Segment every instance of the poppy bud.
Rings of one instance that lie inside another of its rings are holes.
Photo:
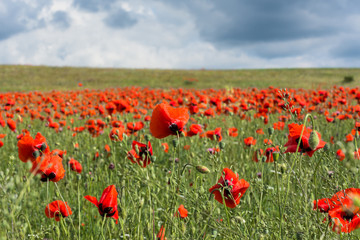
[[[35,150],[37,151],[35,151],[32,153],[33,157],[38,158],[40,155],[39,151]]]
[[[269,126],[268,131],[269,135],[271,136],[274,132],[274,128],[270,127]]]
[[[324,151],[329,151],[330,149],[330,147],[328,143],[326,143],[323,148]]]
[[[210,171],[206,166],[198,165],[197,167],[196,165],[196,170],[201,173],[204,174],[210,173]]]
[[[222,151],[225,147],[225,142],[219,142],[219,147]]]
[[[174,139],[173,138],[172,143],[175,149],[178,145],[178,140],[176,139]]]
[[[280,154],[279,152],[274,152],[272,153],[273,159],[275,162],[278,161]]]
[[[315,150],[319,144],[320,140],[319,141],[319,137],[316,130],[312,131],[310,134],[309,141],[309,145],[312,150]]]
[[[145,137],[145,139],[147,142],[151,140],[151,136],[147,134],[143,137]]]
[[[282,174],[286,172],[285,171],[287,170],[287,168],[286,164],[279,164],[280,170]]]
[[[42,152],[45,151],[46,147],[47,149],[46,143],[42,143],[41,147],[40,148],[40,149]]]
[[[115,168],[115,165],[112,163],[109,164],[109,169],[111,170]]]
[[[355,136],[356,139],[359,139],[359,131],[356,131]]]
[[[156,156],[151,156],[150,159],[152,163],[153,161],[153,164],[156,160]]]

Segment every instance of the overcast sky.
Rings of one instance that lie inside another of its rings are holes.
[[[249,68],[332,67],[360,67],[360,1],[356,0],[224,0],[131,0],[127,1],[113,0],[0,0],[0,64],[20,64],[43,65],[136,68],[236,69]]]

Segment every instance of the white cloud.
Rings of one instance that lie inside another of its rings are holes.
[[[204,39],[199,28],[204,27],[209,23],[203,22],[199,25],[200,18],[194,14],[195,10],[166,3],[162,1],[150,1],[140,0],[116,2],[112,4],[110,10],[86,11],[74,6],[73,0],[57,0],[41,9],[35,19],[28,19],[27,24],[35,24],[40,19],[45,22],[42,27],[33,28],[34,30],[20,32],[0,42],[0,64],[20,64],[70,66],[139,68],[221,68],[225,69],[234,68],[313,67],[351,67],[360,65],[358,60],[347,61],[344,55],[351,50],[351,46],[340,52],[331,50],[340,47],[347,38],[356,39],[359,33],[358,15],[352,15],[343,21],[350,25],[345,29],[351,29],[351,34],[346,33],[340,31],[337,35],[323,36],[316,35],[312,37],[286,40],[249,42],[242,44],[235,44],[222,47],[213,42]],[[109,15],[120,9],[127,12],[136,22],[126,28],[113,28],[106,25],[104,21]],[[70,19],[69,28],[60,28],[52,23],[53,14],[58,11],[66,12]],[[212,11],[211,6],[201,6],[202,15],[207,11]],[[6,5],[0,2],[0,12],[6,10]],[[226,17],[225,13],[218,12],[216,16]],[[315,21],[319,17],[314,15]],[[219,20],[214,18],[212,22]]]

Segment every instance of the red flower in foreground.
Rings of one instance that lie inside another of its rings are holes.
[[[53,182],[57,182],[62,179],[65,175],[65,171],[62,162],[63,159],[57,155],[54,155],[48,154],[37,158],[36,160],[32,162],[32,167],[31,171],[35,174],[41,174],[41,178],[40,180],[45,183],[48,179]]]
[[[148,145],[135,141],[133,141],[132,144],[132,149],[128,152],[127,156],[129,160],[131,160],[132,163],[136,163],[140,166],[144,168],[149,164],[151,163],[151,156],[153,155],[152,148],[150,141],[149,140]]]
[[[239,203],[241,198],[244,194],[248,188],[250,186],[248,182],[243,179],[239,180],[238,175],[233,172],[228,168],[224,168],[223,171],[222,175],[218,181],[219,182],[209,189],[209,192],[215,195],[215,198],[218,202],[223,203],[225,202],[226,206],[231,208],[235,208]]]
[[[44,154],[48,154],[50,151],[49,146],[47,145],[45,137],[40,134],[42,133],[37,133],[35,139],[32,138],[30,134],[27,130],[23,130],[23,134],[19,134],[18,139],[19,139],[17,144],[18,148],[18,152],[19,158],[22,162],[26,162],[29,160],[32,162],[36,160],[36,158]]]
[[[155,138],[162,138],[166,137],[170,135],[176,135],[182,132],[185,125],[189,119],[189,114],[187,108],[174,108],[169,105],[165,103],[162,103],[157,105],[153,111],[150,123],[150,131]]]
[[[88,195],[84,197],[86,199],[98,207],[98,212],[99,210],[100,215],[104,217],[106,213],[106,217],[111,217],[115,219],[117,225],[119,216],[118,217],[117,202],[117,196],[118,194],[116,190],[115,185],[111,185],[106,188],[105,188],[99,201],[95,197],[91,196]]]
[[[45,211],[46,216],[49,218],[55,218],[56,221],[60,221],[60,217],[67,217],[72,214],[71,208],[66,204],[68,203],[58,200],[56,200],[46,206]]]
[[[292,123],[288,125],[289,130],[288,141],[284,146],[287,147],[285,153],[292,152],[296,152],[296,150],[306,154],[311,157],[314,153],[316,151],[324,147],[326,143],[322,140],[321,139],[321,134],[317,132],[316,133],[319,139],[319,142],[315,149],[311,149],[309,142],[310,134],[313,130],[306,128],[304,129],[303,134],[301,138],[301,142],[298,150],[297,148],[300,138],[301,133],[304,125],[300,125],[295,123]]]
[[[329,226],[333,225],[332,230],[336,232],[344,232],[348,233],[355,230],[360,227],[360,211],[359,207],[354,204],[355,198],[360,201],[360,189],[354,188],[350,188],[337,192],[332,198],[326,198],[318,200],[314,200],[314,210],[318,209],[322,212],[328,213],[331,221]]]

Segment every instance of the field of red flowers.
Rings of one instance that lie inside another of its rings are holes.
[[[340,236],[352,239],[360,236],[356,229],[360,227],[360,183],[359,179],[360,89],[336,87],[325,90],[281,89],[270,87],[266,89],[249,88],[245,89],[213,90],[175,89],[165,90],[134,87],[113,89],[16,93],[0,93],[0,149],[1,237],[12,239],[287,239],[328,239]]]

